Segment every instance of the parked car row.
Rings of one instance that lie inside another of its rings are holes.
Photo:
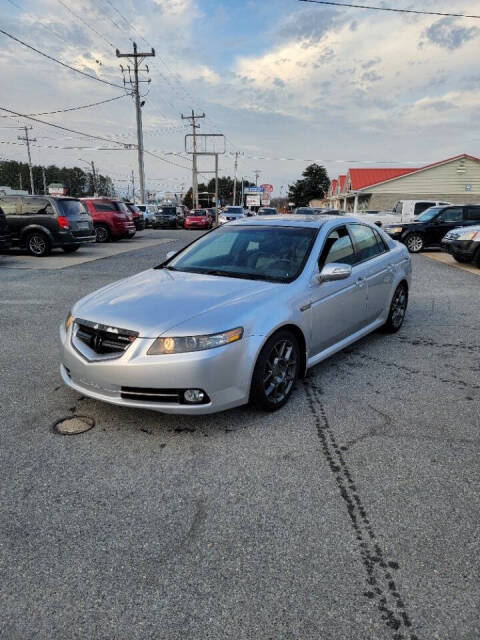
[[[41,257],[48,255],[52,249],[58,247],[67,253],[76,252],[82,244],[95,242],[102,243],[131,237],[145,228],[144,216],[133,204],[110,198],[81,198],[45,196],[26,196],[10,195],[0,197],[0,248],[4,249],[12,246],[25,247],[32,256]]]
[[[451,254],[459,262],[473,262],[480,267],[480,205],[471,205],[462,205],[434,206],[424,211],[414,222],[386,225],[384,229],[392,238],[405,244],[410,253],[417,253],[428,247],[439,247]]]

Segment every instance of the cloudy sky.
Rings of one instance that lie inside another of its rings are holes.
[[[143,112],[146,149],[161,157],[146,156],[147,186],[161,190],[179,190],[190,185],[189,157],[183,154],[185,126],[179,115],[193,109],[207,114],[199,132],[221,132],[227,135],[227,154],[220,159],[221,173],[233,175],[233,152],[240,152],[238,173],[252,180],[255,169],[261,170],[260,181],[274,184],[275,192],[297,179],[310,160],[322,162],[332,177],[352,166],[417,166],[463,152],[480,155],[480,74],[478,63],[480,48],[480,20],[390,13],[329,7],[287,0],[0,0],[1,28],[42,51],[92,75],[121,86],[124,82],[114,50],[129,51],[135,39],[142,51],[154,47],[158,57],[148,59],[150,84],[143,85],[146,94]],[[65,109],[122,96],[122,89],[85,78],[46,59],[0,34],[0,62],[2,73],[1,107],[28,114]],[[35,141],[31,157],[35,164],[83,165],[78,159],[94,160],[101,172],[110,174],[121,188],[133,169],[137,175],[136,152],[126,150],[106,151],[97,149],[114,145],[32,122]],[[132,98],[128,96],[88,109],[38,116],[46,121],[97,136],[136,143],[135,114]],[[480,14],[479,0],[377,0],[382,6]],[[23,118],[0,118],[0,159],[25,160],[26,150],[18,143],[16,126],[25,122]],[[356,4],[373,4],[366,0],[357,0]],[[75,150],[55,147],[87,147]]]

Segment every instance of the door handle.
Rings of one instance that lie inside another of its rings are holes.
[[[359,277],[356,281],[356,283],[355,283],[358,288],[363,288],[365,285],[365,278],[361,277]]]

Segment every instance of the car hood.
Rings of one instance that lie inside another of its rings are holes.
[[[73,306],[72,313],[74,317],[115,327],[139,332],[140,337],[151,338],[157,337],[166,331],[195,317],[219,308],[223,319],[229,306],[232,310],[232,326],[238,326],[238,315],[243,303],[250,305],[254,296],[270,296],[272,289],[283,285],[267,282],[172,271],[165,269],[151,269],[134,276],[106,286],[82,299]],[[212,333],[226,328],[212,326]]]

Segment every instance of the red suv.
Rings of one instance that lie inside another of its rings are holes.
[[[136,228],[134,223],[132,214],[124,203],[120,201],[107,198],[83,198],[81,199],[93,220],[96,237],[96,242],[102,243],[123,238],[132,238],[136,232]]]

